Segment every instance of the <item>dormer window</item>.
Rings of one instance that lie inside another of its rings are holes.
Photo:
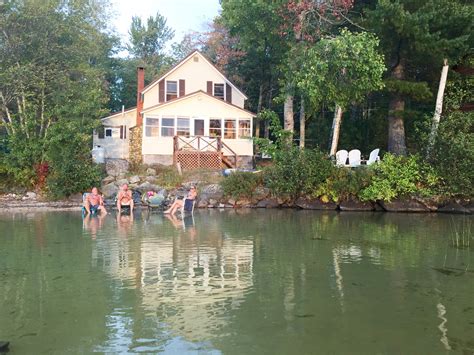
[[[177,98],[178,90],[178,85],[177,81],[166,81],[166,101],[169,101],[173,99]]]
[[[220,84],[214,83],[214,96],[217,98],[224,100],[225,98],[225,86],[224,84]]]

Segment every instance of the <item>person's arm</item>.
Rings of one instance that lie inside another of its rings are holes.
[[[123,194],[122,191],[119,191],[118,195],[117,196],[117,201],[120,202],[123,197],[122,194]]]

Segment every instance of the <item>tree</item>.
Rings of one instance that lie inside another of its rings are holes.
[[[296,76],[298,85],[301,91],[305,92],[313,105],[319,105],[324,102],[336,105],[333,127],[330,155],[334,155],[337,149],[338,141],[343,109],[347,108],[349,104],[362,101],[369,92],[383,88],[382,76],[385,70],[384,60],[382,55],[378,53],[377,49],[379,42],[375,36],[366,32],[352,33],[347,30],[343,29],[340,35],[333,38],[325,38],[321,40],[308,50],[300,73]]]
[[[433,95],[427,82],[432,81],[431,77],[438,74],[439,66],[445,58],[454,63],[461,57],[465,55],[472,43],[472,27],[473,5],[459,0],[422,0],[418,1],[402,0],[378,0],[376,4],[372,9],[366,8],[364,12],[365,19],[363,25],[374,31],[381,40],[381,44],[385,54],[389,70],[386,82],[386,86],[390,96],[388,118],[388,150],[396,154],[405,154],[406,150],[404,117],[407,103],[411,100],[421,100],[429,98]]]
[[[53,126],[61,124],[64,120],[93,121],[105,112],[103,108],[107,102],[106,81],[107,66],[116,40],[108,34],[107,23],[107,2],[98,0],[92,1],[80,0],[72,2],[66,2],[58,0],[46,0],[41,2],[31,1],[20,2],[10,1],[1,5],[0,26],[2,30],[0,34],[0,109],[1,123],[8,136],[8,152],[4,161],[8,171],[26,185],[34,181],[34,165],[44,160],[44,146],[51,137],[50,131]]]

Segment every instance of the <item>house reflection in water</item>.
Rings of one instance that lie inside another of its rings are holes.
[[[207,226],[200,228],[194,224],[194,220],[187,219],[171,222],[163,217],[155,215],[136,228],[143,228],[141,237],[126,238],[98,240],[96,256],[99,264],[103,263],[103,268],[117,283],[121,289],[134,289],[140,293],[136,300],[141,304],[129,306],[144,312],[144,317],[159,318],[159,322],[176,336],[182,337],[189,341],[198,341],[211,338],[215,334],[215,330],[226,324],[229,310],[236,309],[243,302],[245,294],[253,287],[253,238],[241,239],[222,232],[220,228]]]

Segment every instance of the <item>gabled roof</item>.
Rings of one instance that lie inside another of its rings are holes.
[[[204,94],[206,96],[223,104],[228,105],[239,110],[251,115],[256,116],[256,114],[252,112],[230,103],[221,99],[215,97],[201,90],[199,90],[192,93],[187,94],[183,96],[179,97],[163,103],[160,103],[156,105],[148,107],[147,108],[142,110],[141,113],[143,113],[172,104],[200,94]]]
[[[101,118],[101,120],[109,119],[109,118],[121,115],[125,113],[127,113],[131,111],[136,110],[136,107],[130,107],[132,108],[125,109],[125,110],[112,113],[108,116]]]
[[[192,52],[182,60],[173,67],[166,72],[160,77],[154,80],[143,89],[142,94],[146,92],[156,85],[163,79],[164,79],[180,67],[196,54],[197,54],[209,64],[217,73],[223,77],[225,81],[229,83],[233,88],[243,95],[245,99],[249,98],[236,86],[209,60],[198,50],[195,50]]]

